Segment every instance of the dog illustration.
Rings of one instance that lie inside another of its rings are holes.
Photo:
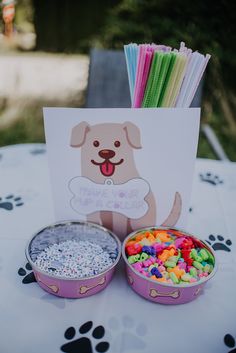
[[[121,185],[135,178],[140,178],[138,171],[135,164],[133,149],[142,149],[139,128],[131,122],[119,123],[104,123],[91,126],[86,122],[81,122],[72,129],[70,146],[73,147],[81,148],[81,176],[88,178],[96,184],[104,184],[107,179],[112,179],[113,183],[117,185]],[[144,197],[148,205],[148,210],[142,217],[137,219],[129,218],[119,212],[103,211],[97,211],[87,215],[87,220],[104,226],[109,229],[113,230],[116,234],[122,238],[132,231],[147,226],[152,226],[156,225],[156,205],[153,193],[149,190],[148,194]],[[174,226],[178,220],[181,212],[181,198],[180,193],[176,192],[173,206],[169,216],[162,225],[169,226]]]

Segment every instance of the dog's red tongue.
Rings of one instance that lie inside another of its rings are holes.
[[[100,165],[100,169],[101,173],[105,176],[110,176],[114,173],[115,167],[113,164],[108,161],[104,161],[104,163]]]

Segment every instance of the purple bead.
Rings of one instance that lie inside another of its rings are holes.
[[[153,269],[152,267],[151,274],[156,276],[158,278],[162,278],[163,276],[162,275],[157,268],[154,267]]]
[[[178,248],[182,245],[183,241],[187,238],[183,237],[179,237],[175,239],[174,243],[176,247],[177,248]]]
[[[163,250],[166,246],[164,243],[156,243],[152,246],[156,251],[157,253]]]
[[[142,264],[137,262],[137,263],[132,264],[132,265],[136,270],[140,272],[142,269]]]
[[[187,264],[184,262],[178,262],[178,264],[179,268],[185,270],[185,272],[187,268]]]
[[[149,255],[155,255],[156,254],[156,250],[151,246],[143,246],[142,248],[142,252],[144,252],[148,254]]]

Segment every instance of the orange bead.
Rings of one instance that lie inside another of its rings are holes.
[[[150,233],[150,235],[146,238],[152,243],[156,241],[156,240],[154,236]]]
[[[154,236],[156,237],[159,233],[159,231],[158,230],[154,230],[153,233]]]
[[[130,240],[126,243],[125,247],[127,247],[136,243],[136,241],[134,240]]]
[[[174,256],[175,252],[175,249],[173,248],[169,250],[169,257]]]
[[[163,277],[161,278],[160,278],[155,279],[159,282],[167,282],[167,279]]]
[[[136,241],[139,241],[146,237],[146,235],[142,233],[140,233],[136,235],[135,238]]]
[[[178,279],[186,272],[182,269],[181,269],[177,266],[173,267],[175,268],[170,268],[166,271],[171,272],[175,273],[175,274]]]
[[[157,280],[157,277],[153,275],[154,276],[149,277],[152,278],[150,279]]]
[[[153,234],[156,238],[157,239],[158,239],[162,242],[167,242],[171,241],[171,236],[169,234],[168,235],[166,231],[154,231]]]
[[[162,255],[161,253],[158,257],[161,261],[165,262],[168,258],[169,256],[170,258],[169,251],[170,250],[163,250]]]

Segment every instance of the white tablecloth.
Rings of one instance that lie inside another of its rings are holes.
[[[202,294],[194,301],[188,304],[167,306],[149,302],[133,292],[126,282],[122,262],[109,286],[97,295],[82,299],[66,299],[53,296],[42,290],[35,282],[26,260],[24,251],[28,239],[40,228],[54,222],[53,210],[47,165],[46,148],[44,144],[26,144],[0,148],[0,317],[0,353],[55,353],[65,351],[69,353],[114,352],[178,353],[183,352],[199,353],[236,352],[236,195],[236,163],[225,163],[216,161],[197,159],[196,164],[191,205],[187,230],[210,242],[216,252],[219,264],[217,274],[207,284]]]

